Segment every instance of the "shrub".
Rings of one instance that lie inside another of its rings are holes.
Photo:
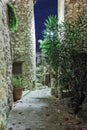
[[[70,24],[68,21],[64,21],[62,24],[58,23],[58,18],[55,16],[49,16],[48,19],[45,20],[45,30],[43,31],[43,35],[44,39],[40,41],[40,46],[42,50],[45,54],[48,59],[49,63],[51,68],[53,68],[56,74],[56,79],[59,86],[60,84],[61,88],[61,90],[65,89],[72,90],[72,92],[71,96],[74,96],[75,93],[77,93],[77,90],[81,95],[81,91],[83,91],[83,87],[86,88],[87,76],[86,74],[87,70],[86,64],[87,64],[86,56],[87,54],[87,25],[86,21],[87,17],[87,10],[83,10],[83,12],[79,15],[77,19]],[[83,78],[84,76],[84,80]]]

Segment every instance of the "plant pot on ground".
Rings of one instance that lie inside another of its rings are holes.
[[[22,76],[18,75],[16,75],[12,77],[12,81],[13,89],[13,97],[14,101],[20,100],[22,96],[22,88],[23,90],[22,85]]]

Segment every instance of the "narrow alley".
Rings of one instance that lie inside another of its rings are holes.
[[[74,116],[70,115],[66,111],[67,108],[65,108],[64,103],[64,98],[63,101],[59,100],[57,99],[59,98],[52,97],[50,93],[50,88],[42,88],[44,89],[36,90],[32,91],[24,96],[21,100],[18,101],[13,104],[13,108],[10,113],[8,118],[8,122],[6,130],[87,130],[87,126],[86,122],[79,122],[77,123]]]

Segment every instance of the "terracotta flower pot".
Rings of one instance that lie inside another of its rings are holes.
[[[13,97],[14,101],[20,100],[22,96],[22,87],[17,87],[19,88],[13,88]]]

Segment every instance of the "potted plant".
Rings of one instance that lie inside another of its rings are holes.
[[[20,99],[21,99],[22,93],[22,76],[20,75],[13,75],[12,78],[13,92],[13,97],[14,101],[16,101]]]

